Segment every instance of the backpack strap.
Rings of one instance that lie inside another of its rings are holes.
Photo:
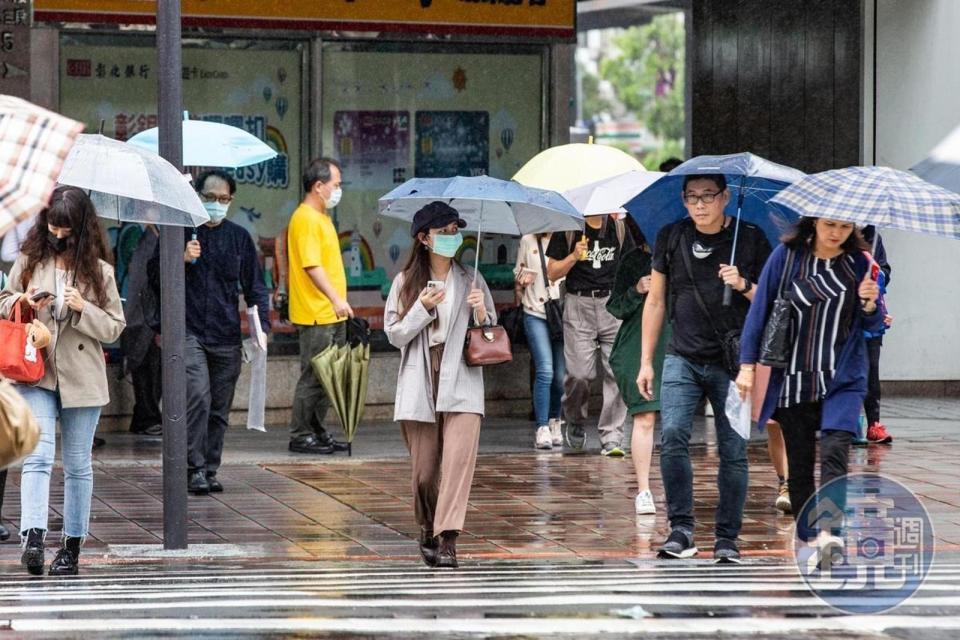
[[[622,249],[625,238],[626,231],[626,227],[624,222],[618,218],[614,220],[616,232],[619,248]]]

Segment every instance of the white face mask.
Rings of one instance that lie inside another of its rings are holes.
[[[341,199],[342,195],[342,189],[338,187],[332,191],[329,198],[325,200],[325,205],[327,209],[331,209],[337,206]]]
[[[203,205],[209,216],[212,223],[219,223],[226,218],[230,204],[223,204],[216,202],[204,202]]]

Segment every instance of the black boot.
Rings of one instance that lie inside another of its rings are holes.
[[[456,552],[456,542],[458,535],[458,531],[443,531],[439,537],[439,546],[437,554],[435,567],[439,568],[458,568],[458,564]]]
[[[51,564],[48,574],[51,576],[60,576],[77,575],[80,551],[81,538],[77,537],[65,537],[61,547],[58,551],[53,562]]]
[[[0,541],[4,541],[10,538],[10,532],[2,525],[2,509],[4,498],[4,493],[7,475],[7,470],[0,470]]]
[[[26,538],[25,549],[21,557],[21,561],[31,575],[42,575],[45,560],[44,555],[44,540],[45,530],[36,528],[32,528],[20,534]]]
[[[425,564],[429,567],[435,567],[437,562],[437,554],[439,544],[431,529],[426,529],[422,528],[419,544],[419,550]]]

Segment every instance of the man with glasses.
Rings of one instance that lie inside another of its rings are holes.
[[[217,478],[230,411],[242,360],[242,340],[239,305],[240,291],[248,308],[257,305],[262,329],[269,333],[269,297],[254,242],[246,230],[225,218],[236,191],[236,182],[230,174],[217,170],[203,172],[195,182],[201,200],[211,220],[197,229],[186,229],[185,278],[186,332],[184,351],[187,381],[188,471],[188,492],[197,495],[223,491],[223,485]],[[159,255],[155,254],[149,268],[154,286],[159,290]]]
[[[689,217],[661,229],[656,240],[651,283],[643,313],[641,367],[637,381],[641,395],[650,400],[660,394],[662,430],[660,461],[671,532],[658,554],[663,558],[688,558],[698,553],[694,544],[693,481],[689,453],[693,416],[701,397],[705,395],[714,409],[720,463],[718,477],[719,501],[716,511],[714,558],[715,562],[740,562],[736,540],[741,527],[748,480],[746,441],[732,429],[723,411],[732,375],[723,361],[723,337],[742,328],[761,272],[772,247],[759,227],[741,222],[734,265],[729,265],[734,237],[733,220],[723,214],[730,197],[724,175],[692,175],[685,178],[681,195]],[[654,389],[654,354],[668,307],[673,331],[663,368],[661,389]],[[730,307],[722,304],[725,284],[734,290]]]

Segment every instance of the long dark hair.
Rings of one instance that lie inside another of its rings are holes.
[[[409,257],[402,271],[404,277],[402,286],[399,294],[400,310],[400,319],[404,317],[413,306],[430,279],[431,274],[430,267],[430,249],[423,242],[422,236],[426,234],[429,230],[418,234],[414,240],[414,244]],[[451,268],[455,266],[464,269],[457,259],[453,257]]]
[[[95,297],[97,305],[103,307],[106,302],[106,284],[103,279],[99,260],[110,262],[110,256],[105,235],[98,220],[94,206],[85,192],[79,188],[63,185],[55,190],[47,207],[38,214],[35,225],[29,232],[20,251],[27,259],[21,275],[21,287],[26,290],[36,268],[47,259],[55,259],[56,255],[47,242],[48,225],[72,229],[67,241],[65,251],[61,254],[67,270],[75,273],[78,285],[89,288]]]
[[[799,251],[812,251],[812,246],[816,233],[816,223],[819,218],[806,216],[801,218],[787,233],[782,236],[781,241],[789,248]],[[840,248],[846,253],[855,254],[870,250],[870,246],[865,241],[859,229],[855,225],[853,231]]]

